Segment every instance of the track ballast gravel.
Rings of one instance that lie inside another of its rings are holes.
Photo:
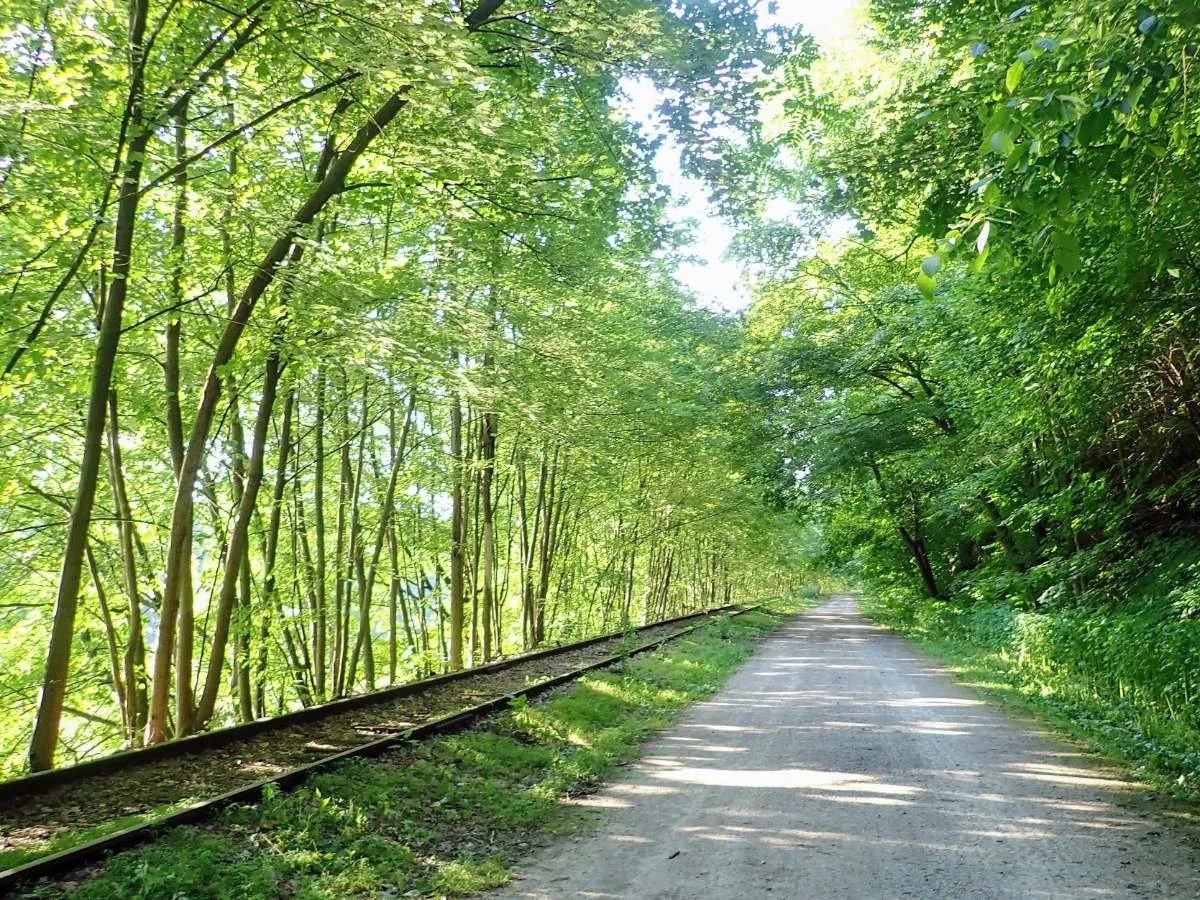
[[[274,729],[252,738],[182,756],[157,760],[129,769],[100,774],[0,805],[0,850],[42,850],[57,836],[189,801],[209,798],[361,745],[387,734],[402,731],[617,654],[625,640],[623,635],[589,646],[519,663],[501,671],[480,673],[472,677],[436,685],[417,694],[337,713],[326,718]],[[690,624],[675,622],[638,631],[635,640],[640,645],[676,633]]]

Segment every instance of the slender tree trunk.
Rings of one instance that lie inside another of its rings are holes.
[[[540,645],[545,639],[545,608],[551,571],[553,527],[555,509],[558,447],[556,447],[551,461],[543,451],[539,474],[540,543],[538,549],[538,580],[533,608],[533,642]]]
[[[414,571],[415,580],[417,585],[417,602],[420,622],[419,635],[421,642],[421,650],[425,663],[426,672],[432,671],[430,649],[430,639],[428,617],[430,606],[426,601],[427,592],[433,588],[429,583],[421,566],[414,564]],[[420,512],[418,507],[417,514],[419,523]],[[440,616],[437,625],[441,629]],[[419,532],[417,538],[419,544]]]
[[[919,503],[914,493],[911,497],[912,505],[911,520],[914,524],[913,531],[898,521],[896,526],[899,535],[912,556],[920,574],[926,593],[930,598],[940,597],[941,593],[928,554],[926,543],[921,533],[921,517]],[[884,503],[890,506],[880,467],[876,462],[868,460],[867,465],[871,472]],[[895,520],[900,518],[894,510],[890,510]]]
[[[368,689],[374,689],[375,676],[373,658],[370,654],[371,641],[370,626],[370,603],[385,540],[390,529],[396,490],[403,463],[406,445],[416,401],[415,390],[410,395],[403,424],[398,439],[395,433],[394,416],[391,422],[390,433],[392,447],[390,472],[381,509],[380,518],[373,545],[370,563],[361,581],[360,600],[360,626],[357,640],[370,664],[367,673]],[[394,609],[392,616],[394,623]]]
[[[898,531],[914,560],[920,574],[927,596],[931,598],[937,598],[941,596],[941,592],[928,556],[927,548],[923,539],[916,537],[904,526],[899,526]]]
[[[352,691],[356,677],[357,664],[361,649],[358,641],[350,648],[350,627],[353,587],[357,585],[357,592],[361,603],[365,579],[362,570],[360,501],[366,454],[366,442],[369,418],[368,399],[369,378],[364,374],[361,396],[361,420],[357,434],[358,438],[356,457],[350,488],[349,544],[344,577],[343,600],[343,620],[340,639],[345,662],[338,679],[338,696]],[[345,472],[350,473],[348,450],[343,459]],[[359,626],[356,634],[361,634],[362,618],[360,609]]]
[[[450,443],[452,474],[452,528],[450,562],[450,634],[449,663],[450,671],[460,671],[463,667],[464,582],[465,509],[463,483],[462,434],[462,412],[459,397],[453,396],[450,407]]]
[[[266,362],[262,394],[253,434],[251,455],[247,472],[246,484],[238,508],[236,521],[230,535],[216,613],[205,685],[197,709],[196,719],[198,728],[206,725],[213,715],[218,695],[229,630],[243,564],[246,557],[250,523],[264,469],[265,446],[281,369],[278,353],[273,350]]]
[[[174,644],[176,700],[176,736],[184,736],[197,729],[193,683],[194,619],[192,573],[194,504],[189,494],[185,507],[177,511],[186,520],[181,526],[182,537],[178,558],[174,563],[178,573],[179,595],[168,599],[163,608],[176,619],[174,627],[160,630],[156,654],[150,719],[147,726],[147,742],[165,740],[166,709],[169,697],[170,657]],[[184,473],[186,451],[179,390],[179,328],[168,320],[165,373],[168,427],[175,477],[177,502]],[[219,229],[224,288],[227,313],[232,314],[237,302],[232,230],[235,200],[234,185],[238,167],[238,150],[236,144],[230,151],[227,167],[227,185]],[[176,217],[172,244],[177,242],[173,286],[182,302],[183,243],[185,238],[183,214],[186,210],[186,171],[185,167],[176,177]],[[180,146],[186,134],[180,125],[176,131],[176,158],[186,157],[186,146]],[[236,419],[237,401],[233,396],[234,427],[241,428]],[[232,100],[227,113],[231,124],[234,116]],[[235,466],[242,463],[243,452],[235,461]],[[234,441],[239,448],[244,446],[240,438]],[[166,567],[170,570],[172,563],[169,555]]]
[[[77,487],[68,528],[42,684],[28,758],[31,771],[47,770],[53,766],[69,672],[79,589],[100,464],[109,394],[122,325],[123,310],[131,271],[131,257],[143,162],[151,131],[143,124],[144,78],[144,42],[148,0],[131,0],[129,7],[129,53],[130,87],[126,106],[131,136],[125,158],[114,230],[111,281],[100,318]]]
[[[121,716],[122,726],[127,735],[131,730],[131,723],[118,646],[118,638],[100,573],[90,542],[85,548],[86,560],[96,594],[102,621],[104,625],[111,683]]]
[[[400,594],[400,578],[398,568],[398,555],[394,530],[389,528],[388,543],[390,566],[388,620],[389,624],[388,639],[388,685],[395,684],[398,670],[398,627],[403,600]],[[407,609],[403,607],[403,619],[406,632],[409,628]]]
[[[326,646],[328,633],[327,618],[326,572],[324,497],[324,480],[325,378],[324,373],[319,367],[316,374],[317,385],[315,434],[314,481],[314,514],[316,570],[315,581],[316,607],[313,620],[314,678],[316,695],[319,702],[323,702],[327,696],[326,682],[327,660]]]
[[[415,629],[423,627],[423,616],[419,616],[420,621],[415,624],[408,608],[409,593],[404,584],[404,578],[399,563],[399,540],[395,527],[389,529],[389,551],[391,559],[393,594],[394,602],[399,611],[407,643],[415,651],[421,650],[418,636]],[[390,676],[393,683],[396,679],[398,670],[398,654],[393,641],[393,653],[397,658],[394,665],[390,660],[389,665],[393,670]],[[422,613],[418,607],[417,613]]]
[[[232,646],[231,686],[237,701],[239,722],[247,722],[253,719],[250,685],[249,634],[250,577],[247,552],[238,568],[237,585],[230,627]],[[230,440],[232,447],[231,475],[233,507],[238,510],[245,492],[247,481],[247,449],[240,408],[240,394],[236,380],[231,373],[228,380]]]
[[[475,667],[480,659],[481,649],[479,629],[480,596],[480,565],[482,557],[481,548],[479,469],[474,465],[469,476],[465,478],[468,495],[467,507],[471,511],[467,516],[469,523],[469,560],[466,573],[467,591],[470,601],[470,639],[468,647],[468,667]],[[472,438],[478,437],[475,426],[478,414],[469,411],[465,425]],[[466,452],[467,458],[475,461],[478,450],[475,446],[476,440],[470,439]]]
[[[338,438],[338,460],[339,464],[338,499],[335,526],[336,530],[333,565],[334,575],[333,639],[331,665],[331,694],[335,697],[341,696],[342,671],[346,654],[343,636],[343,607],[349,603],[346,597],[347,586],[342,574],[343,559],[347,552],[350,493],[353,480],[350,456],[349,385],[343,368],[341,374],[341,401]]]
[[[493,483],[495,464],[496,436],[498,415],[487,411],[480,418],[480,456],[482,464],[479,489],[482,521],[481,536],[483,562],[482,585],[482,646],[484,662],[491,660],[493,655],[493,608],[495,604],[495,585],[496,575]]]
[[[173,502],[167,548],[164,598],[168,602],[179,595],[185,544],[191,530],[191,497],[205,452],[221,389],[222,373],[234,355],[244,330],[258,302],[273,282],[281,265],[290,252],[301,229],[309,225],[334,197],[344,189],[347,177],[356,161],[406,104],[407,86],[387,98],[360,127],[345,149],[338,153],[320,182],[291,218],[288,228],[278,236],[256,267],[217,343],[205,379]],[[152,711],[148,737],[160,741],[165,735],[165,697],[161,709]],[[119,331],[119,318],[113,326],[113,350]],[[156,683],[160,681],[159,662],[156,658]],[[140,162],[143,153],[130,155]]]
[[[635,523],[631,538],[631,543],[628,555],[628,564],[625,570],[624,587],[621,614],[621,628],[626,629],[630,627],[631,621],[631,609],[635,586],[636,563],[638,540],[638,529]]]
[[[168,440],[176,481],[182,465],[184,450],[184,435],[180,397],[180,360],[181,320],[179,311],[184,303],[183,281],[185,269],[186,217],[188,205],[187,184],[187,125],[189,102],[186,94],[178,107],[175,118],[175,158],[178,171],[174,179],[176,194],[173,214],[170,301],[174,309],[169,315],[165,331],[164,378]],[[191,572],[191,542],[190,535],[183,555],[190,561],[183,571],[177,614],[175,656],[176,734],[181,737],[194,731],[194,698],[192,694],[193,645],[194,637],[194,602]]]
[[[127,743],[136,747],[141,741],[141,729],[145,721],[147,701],[145,679],[145,647],[142,633],[141,600],[139,586],[132,511],[126,490],[119,439],[120,429],[116,391],[109,392],[108,442],[109,472],[121,550],[123,584],[129,604],[128,625],[129,632],[123,662],[123,681],[126,693],[124,700],[129,728],[126,734]]]
[[[253,690],[253,681],[250,644],[252,625],[252,591],[249,552],[249,524],[247,522],[245,544],[238,569],[237,588],[234,595],[232,612],[229,623],[233,638],[232,647],[232,667],[231,672],[236,692],[239,721],[244,723],[254,721]],[[220,608],[218,608],[218,631],[220,623]],[[216,657],[210,657],[210,665]]]
[[[318,702],[323,698],[317,693],[319,665],[315,659],[318,640],[318,626],[323,624],[323,614],[318,608],[317,579],[302,491],[301,466],[302,432],[297,434],[292,459],[292,490],[295,521],[292,530],[292,561],[294,590],[300,592],[297,570],[302,564],[304,575],[304,597],[302,601],[308,603],[309,615],[307,638],[302,624],[297,640],[304,657],[310,691],[313,702]],[[294,415],[297,420],[302,420],[300,398],[297,393],[295,401],[296,407]]]
[[[387,528],[383,529],[381,521],[380,535],[385,536],[389,550],[390,574],[388,596],[388,684],[395,684],[398,660],[398,637],[397,630],[399,622],[398,609],[398,554],[395,542],[394,516],[388,515]],[[395,404],[389,403],[389,441],[394,449],[396,444]],[[386,514],[390,512],[390,504],[382,513]],[[389,205],[388,217],[390,226],[391,209]],[[395,457],[393,457],[393,470],[395,467]],[[385,245],[387,240],[385,232]]]
[[[519,521],[518,544],[519,584],[522,646],[526,648],[530,647],[530,609],[532,598],[532,587],[530,567],[530,549],[532,545],[527,508],[527,479],[523,455],[517,460],[517,449],[514,445],[514,455],[516,467],[515,474],[516,483],[511,504],[517,507]]]
[[[285,398],[281,417],[278,455],[265,543],[263,554],[263,613],[258,662],[258,680],[256,696],[256,711],[259,716],[265,715],[266,655],[269,637],[267,626],[269,614],[275,611],[278,605],[276,567],[280,532],[287,480],[287,469],[291,448],[291,427],[295,396],[295,390],[289,390]],[[281,617],[279,623],[290,656],[298,695],[305,706],[311,704],[311,697],[304,699],[307,692],[289,623]]]

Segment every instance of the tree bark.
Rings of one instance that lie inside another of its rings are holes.
[[[198,727],[204,727],[213,716],[219,689],[231,619],[248,543],[249,527],[264,469],[265,445],[281,370],[278,352],[272,351],[266,362],[262,394],[253,434],[253,442],[244,490],[238,508],[235,524],[230,534],[215,620],[204,690],[197,705],[196,722]]]
[[[367,434],[369,427],[368,391],[369,379],[364,375],[360,401],[361,409],[361,419],[357,434],[358,441],[355,465],[351,475],[347,440],[344,445],[343,466],[343,475],[350,479],[349,498],[349,543],[343,582],[343,599],[342,620],[339,630],[343,664],[339,669],[336,684],[337,695],[342,696],[352,691],[360,648],[357,640],[351,649],[350,642],[350,627],[353,587],[357,585],[360,601],[363,594],[364,580],[362,569],[360,510],[361,487],[365,463]]]
[[[123,663],[128,729],[125,740],[132,746],[140,745],[147,708],[145,677],[145,647],[142,633],[141,600],[139,587],[132,512],[126,490],[119,441],[119,421],[116,391],[109,391],[109,457],[110,479],[115,509],[118,517],[118,532],[121,549],[123,583],[129,604],[128,625],[129,631]]]
[[[480,485],[482,562],[482,648],[484,661],[491,661],[493,654],[492,632],[493,628],[493,608],[495,604],[495,578],[496,574],[493,485],[498,415],[487,411],[480,416],[480,453],[481,465]]]
[[[323,370],[318,368],[316,375],[317,383],[315,435],[314,481],[315,576],[316,607],[312,625],[313,630],[314,684],[318,702],[323,702],[327,696],[326,686],[327,656],[326,647],[328,630],[327,621],[326,571],[324,497],[324,480],[325,378]]]
[[[85,556],[96,594],[102,621],[104,625],[111,681],[115,698],[121,715],[121,725],[127,735],[131,730],[131,722],[118,647],[118,638],[95,556],[89,543],[85,548]]]
[[[928,552],[923,539],[916,537],[904,526],[898,526],[898,531],[909,550],[916,564],[921,577],[924,588],[928,597],[937,598],[942,595],[928,556]]]
[[[551,567],[555,518],[558,448],[556,447],[551,461],[543,450],[539,472],[539,486],[540,540],[538,550],[538,581],[532,611],[532,634],[534,644],[541,644],[545,638],[545,610]]]
[[[359,654],[359,648],[366,650],[371,639],[370,630],[370,603],[385,540],[390,528],[396,489],[404,458],[406,445],[416,401],[415,391],[410,394],[405,417],[398,440],[395,435],[393,419],[391,431],[392,455],[389,479],[382,504],[379,523],[374,540],[370,562],[365,574],[360,594],[360,619],[355,656]],[[367,673],[368,689],[374,689],[374,666]],[[389,655],[389,667],[394,670],[393,655],[393,651]],[[351,678],[355,675],[352,669]]]
[[[340,374],[342,400],[339,417],[338,444],[338,493],[336,515],[333,567],[335,580],[334,589],[333,623],[330,682],[332,697],[341,696],[341,684],[346,655],[343,624],[343,607],[348,605],[347,584],[342,575],[342,562],[347,550],[347,542],[350,495],[353,481],[350,457],[349,384],[343,368]]]
[[[192,689],[193,646],[194,636],[194,603],[191,573],[191,542],[189,538],[184,554],[189,562],[181,580],[181,591],[177,603],[175,655],[176,736],[186,736],[194,730],[194,700]],[[187,120],[189,102],[186,94],[178,106],[175,118],[175,158],[179,168],[174,180],[176,193],[173,215],[170,302],[177,311],[184,303],[183,277],[185,268],[187,194],[187,166],[182,164],[187,156]],[[180,359],[181,327],[179,313],[169,314],[165,332],[164,384],[166,395],[166,415],[169,446],[176,480],[183,462],[184,438],[180,397]]]
[[[452,528],[450,562],[450,625],[449,664],[451,672],[463,669],[464,585],[464,570],[465,528],[466,522],[463,483],[462,432],[462,413],[460,401],[456,395],[451,399],[450,412],[450,443],[452,474]]]
[[[131,0],[129,7],[129,51],[130,87],[126,105],[131,136],[125,158],[115,224],[112,260],[112,280],[105,298],[97,337],[79,477],[69,523],[41,689],[28,758],[31,771],[43,771],[53,766],[69,672],[79,589],[100,464],[109,392],[121,331],[124,304],[127,294],[142,168],[151,130],[143,128],[144,76],[144,44],[148,0]]]
[[[260,646],[258,691],[255,697],[257,715],[265,715],[265,653],[269,635],[266,628],[268,612],[280,612],[279,627],[282,633],[298,697],[304,706],[311,706],[312,700],[296,648],[296,641],[291,624],[283,618],[277,587],[276,569],[278,550],[292,441],[291,426],[296,397],[295,390],[288,390],[281,415],[279,446],[267,531],[263,553],[263,603],[264,613]]]
[[[172,509],[167,548],[164,598],[178,597],[183,573],[185,544],[191,532],[191,497],[205,452],[221,389],[222,372],[233,356],[248,321],[258,302],[272,284],[301,229],[312,223],[333,197],[344,189],[347,177],[354,164],[406,104],[409,87],[405,86],[388,97],[360,127],[347,147],[336,156],[325,176],[292,217],[290,225],[274,242],[259,263],[223,331],[209,365],[179,477]],[[165,715],[156,718],[152,709],[148,738],[161,741],[165,735]],[[113,350],[119,331],[119,318],[113,327]],[[78,586],[78,569],[76,565],[75,590]],[[156,659],[156,682],[160,665]],[[135,156],[140,166],[141,153]]]

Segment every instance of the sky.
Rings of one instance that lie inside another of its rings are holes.
[[[734,233],[713,212],[699,183],[682,175],[679,170],[677,151],[668,143],[660,150],[656,162],[660,181],[669,186],[679,201],[672,214],[676,220],[695,219],[694,240],[686,252],[696,260],[682,264],[677,270],[678,279],[695,294],[701,305],[717,311],[735,312],[748,306],[749,298],[741,284],[738,265],[723,258]],[[858,0],[778,0],[772,13],[766,11],[765,3],[760,25],[800,25],[824,47],[846,39],[852,27],[852,12]],[[634,117],[641,121],[650,121],[657,98],[656,90],[647,81],[624,85],[629,98],[628,107]]]

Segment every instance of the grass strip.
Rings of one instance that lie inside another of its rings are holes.
[[[46,882],[30,893],[35,897],[112,898],[248,898],[435,897],[467,895],[506,882],[512,867],[541,835],[575,829],[590,818],[560,800],[595,790],[616,766],[634,758],[649,735],[669,726],[688,705],[714,692],[755,647],[755,640],[799,607],[798,603],[716,621],[661,649],[584,678],[541,702],[518,704],[469,732],[407,746],[378,760],[354,760],[313,778],[298,791],[268,795],[260,805],[230,808],[206,826],[176,828],[146,846],[115,855],[96,872],[74,883]]]
[[[865,595],[859,600],[861,610],[875,622],[909,639],[929,655],[944,663],[956,676],[956,681],[1016,710],[1026,712],[1081,742],[1089,749],[1124,768],[1130,776],[1183,803],[1191,818],[1200,799],[1200,722],[1164,715],[1148,717],[1145,710],[1122,698],[1118,692],[1106,692],[1067,676],[1047,677],[1044,665],[1036,665],[1032,655],[984,630],[976,632],[942,615],[912,609],[923,601],[901,603]],[[1152,646],[1145,646],[1142,653],[1154,653]]]

